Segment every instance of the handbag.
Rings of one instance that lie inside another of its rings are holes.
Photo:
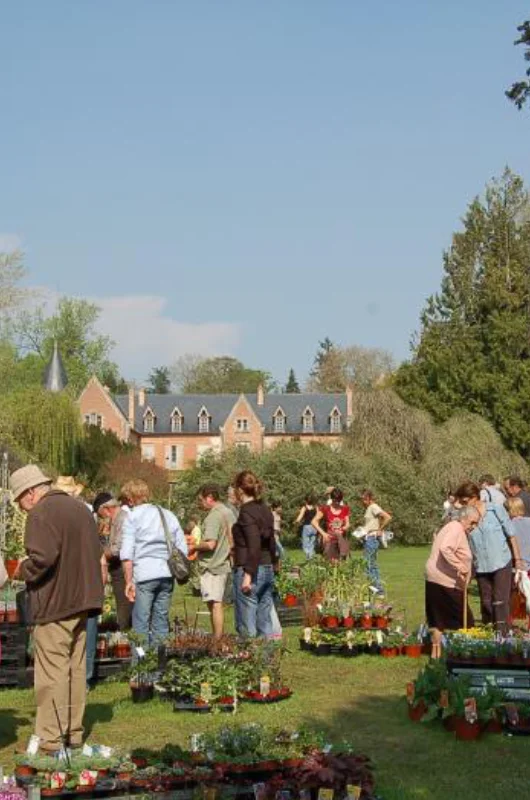
[[[171,575],[179,585],[184,585],[189,581],[191,572],[189,559],[174,545],[171,539],[166,520],[163,512],[161,508],[157,506],[165,536],[168,553],[168,557],[167,564]]]

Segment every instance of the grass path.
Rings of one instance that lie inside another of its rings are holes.
[[[457,742],[436,723],[414,724],[407,721],[404,685],[416,675],[420,662],[403,658],[391,660],[365,656],[350,660],[333,657],[320,658],[298,651],[297,629],[287,629],[291,651],[286,660],[285,675],[295,694],[290,701],[266,708],[243,705],[237,719],[258,721],[274,725],[319,724],[335,742],[345,738],[353,741],[359,750],[371,756],[376,767],[377,788],[384,800],[501,800],[512,795],[522,800],[530,799],[530,779],[527,768],[530,740],[491,735],[473,743]],[[129,699],[128,687],[120,684],[100,685],[90,694],[87,709],[87,726],[92,740],[107,744],[160,746],[169,741],[187,744],[190,733],[216,727],[227,722],[225,714],[206,717],[174,713],[169,705],[157,701],[145,706],[134,706]],[[423,570],[427,548],[393,548],[381,554],[382,571],[395,607],[406,607],[408,624],[417,625],[423,619]],[[34,709],[32,691],[3,690],[0,694],[0,765],[12,764],[14,744],[30,736]]]

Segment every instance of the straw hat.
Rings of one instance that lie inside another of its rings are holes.
[[[70,496],[77,497],[81,494],[85,487],[82,483],[77,484],[73,476],[59,476],[56,480],[53,486],[54,489],[64,492]]]
[[[15,471],[10,477],[10,486],[14,501],[18,500],[24,492],[43,484],[51,484],[52,480],[44,474],[37,465],[30,464]]]

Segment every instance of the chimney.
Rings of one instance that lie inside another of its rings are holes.
[[[353,414],[353,390],[351,385],[346,385],[346,412],[347,420],[351,421]]]
[[[138,391],[138,400],[139,406],[143,408],[145,405],[145,389],[141,387]]]
[[[135,391],[134,386],[130,386],[128,394],[129,395],[128,406],[128,420],[131,430],[135,430]]]
[[[264,404],[264,398],[265,400],[264,389],[263,384],[260,383],[257,388],[257,405],[263,408]]]

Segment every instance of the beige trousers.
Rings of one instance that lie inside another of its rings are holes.
[[[45,750],[58,750],[62,744],[59,722],[67,742],[71,746],[81,746],[83,737],[83,720],[86,698],[86,624],[87,616],[85,614],[56,622],[36,625],[34,629],[34,658],[35,664],[34,683],[37,707],[35,732],[40,738],[40,747]]]

